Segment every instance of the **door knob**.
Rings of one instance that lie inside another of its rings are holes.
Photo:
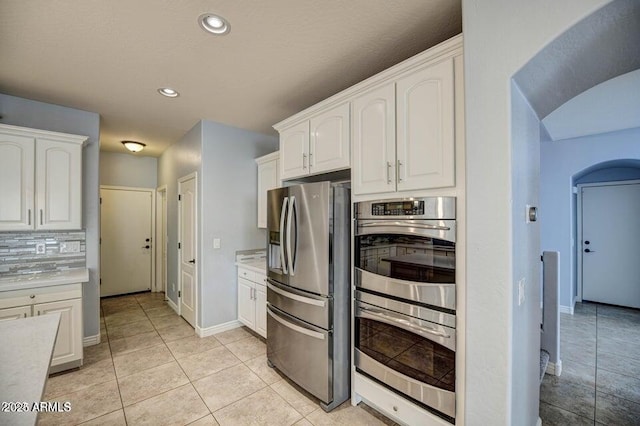
[[[191,259],[193,260],[189,260],[188,263],[193,264],[195,264],[195,259]]]
[[[144,240],[147,242],[150,242],[150,239],[148,238]]]
[[[150,245],[144,245],[146,246],[142,246],[142,248],[147,249],[151,248],[150,247]]]
[[[593,253],[596,252],[588,248],[583,251],[586,253]]]
[[[588,245],[590,244],[590,241],[586,240],[588,241],[585,241],[585,244]]]

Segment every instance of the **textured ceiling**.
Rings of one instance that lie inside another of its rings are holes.
[[[384,69],[461,32],[461,8],[459,0],[268,0],[208,0],[104,0],[100,1],[70,0],[0,0],[0,92],[8,94],[100,113],[102,150],[124,152],[120,140],[133,139],[149,144],[144,155],[159,155],[170,144],[176,141],[201,118],[273,135],[273,124]],[[224,37],[212,36],[201,30],[197,23],[198,16],[206,12],[219,13],[231,22],[231,33]],[[181,97],[173,99],[163,98],[155,91],[165,85],[180,91]]]
[[[548,45],[513,77],[541,120],[567,101],[586,90],[607,80],[640,68],[640,0],[615,0],[576,24]]]

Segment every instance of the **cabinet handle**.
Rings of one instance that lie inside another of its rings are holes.
[[[31,209],[28,209],[28,225],[31,225]]]
[[[390,184],[391,184],[390,172],[391,164],[390,162],[387,162],[387,183]]]
[[[313,153],[309,153],[309,170],[312,166]]]
[[[401,177],[400,168],[402,165],[401,161],[399,160],[397,160],[397,181],[400,182],[402,181]]]
[[[303,159],[303,169],[306,169],[307,168],[306,163],[306,158],[307,158],[306,154],[303,153],[302,155]]]
[[[249,289],[251,290],[250,295],[251,300],[255,300],[255,289],[253,288]]]
[[[40,225],[43,225],[43,209],[40,209]]]

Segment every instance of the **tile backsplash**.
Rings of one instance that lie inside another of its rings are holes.
[[[0,233],[0,277],[41,272],[51,272],[74,268],[82,268],[86,266],[85,249],[85,231],[62,232],[24,232]],[[44,245],[42,254],[37,249],[40,244]]]

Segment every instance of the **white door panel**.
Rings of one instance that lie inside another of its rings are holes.
[[[582,266],[583,296],[584,300],[631,307],[640,308],[640,265],[635,247],[640,231],[640,184],[629,184],[586,187],[582,187]]]
[[[151,248],[152,224],[152,190],[109,189],[101,188],[101,297],[151,290],[152,252]]]
[[[196,323],[197,283],[197,269],[196,265],[197,251],[197,241],[196,237],[197,233],[197,194],[196,177],[193,176],[188,178],[180,180],[178,186],[180,196],[179,207],[179,230],[180,248],[179,252],[180,274],[180,286],[181,290],[180,303],[180,313],[188,323],[195,327]]]

